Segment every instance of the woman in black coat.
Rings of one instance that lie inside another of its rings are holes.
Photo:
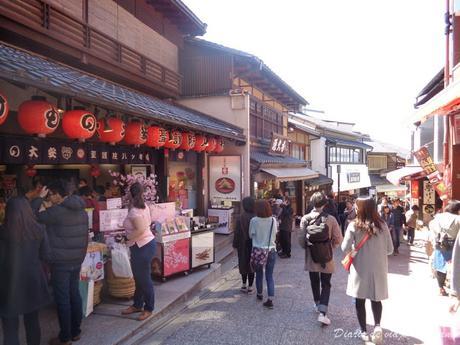
[[[242,200],[243,211],[239,219],[236,224],[236,229],[234,234],[233,247],[237,249],[238,254],[239,270],[242,277],[242,285],[241,290],[242,292],[253,293],[253,285],[255,274],[250,266],[250,257],[252,249],[252,241],[249,237],[249,225],[252,218],[255,217],[254,208],[255,202],[252,197],[247,197]],[[249,286],[246,285],[248,281]]]
[[[41,335],[38,310],[50,302],[50,297],[47,282],[42,263],[48,260],[49,254],[48,241],[44,227],[37,222],[28,200],[24,197],[17,197],[9,200],[6,207],[5,223],[0,229],[0,271],[2,275],[0,282],[0,315],[2,319],[4,341],[4,345],[19,345],[19,337],[18,328],[20,315],[24,315],[24,323],[28,345],[39,345]]]
[[[280,229],[279,234],[281,248],[281,252],[278,254],[282,258],[291,258],[291,237],[293,226],[293,222],[294,214],[289,198],[286,197],[281,207],[282,209],[281,214],[279,218],[280,222],[279,229]]]

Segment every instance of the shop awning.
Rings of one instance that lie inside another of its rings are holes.
[[[407,177],[423,172],[423,168],[419,166],[408,166],[389,172],[386,176],[387,180],[391,182],[393,185],[398,186],[400,185],[400,180]]]
[[[379,193],[400,192],[407,192],[407,187],[403,185],[396,186],[391,184],[384,184],[386,185],[382,185],[376,186],[376,191]]]
[[[303,168],[261,168],[260,170],[271,175],[281,182],[291,181],[304,180],[315,178],[319,176],[318,173],[305,167]]]
[[[245,142],[246,138],[242,129],[233,125],[199,112],[167,102],[162,101],[154,97],[128,88],[124,86],[47,59],[0,43],[0,77],[6,80],[33,86],[45,91],[72,97],[83,102],[87,102],[116,111],[140,117],[160,123],[221,136],[239,141]]]
[[[347,140],[339,138],[330,137],[326,137],[327,142],[330,143],[337,145],[340,145],[352,147],[359,147],[359,148],[371,150],[373,147],[364,143],[359,141]]]
[[[307,166],[309,162],[297,159],[292,157],[280,156],[273,156],[263,152],[255,151],[251,151],[250,155],[250,159],[255,162],[260,164],[281,165],[288,165]]]
[[[305,182],[310,186],[320,186],[324,185],[333,184],[333,179],[330,178],[322,174],[319,174],[319,176],[315,178],[311,179],[309,179]]]
[[[358,190],[362,188],[367,188],[371,186],[371,183],[369,175],[368,167],[363,164],[341,164],[340,174],[338,174],[337,170],[337,164],[331,164],[331,177],[334,181],[333,186],[333,192]]]

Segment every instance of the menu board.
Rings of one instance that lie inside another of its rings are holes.
[[[214,199],[234,201],[241,201],[242,186],[241,181],[241,156],[209,156],[209,180],[210,200]]]
[[[123,229],[123,223],[126,218],[128,214],[128,209],[113,209],[111,210],[101,210],[99,215],[100,223],[100,231],[114,231]]]

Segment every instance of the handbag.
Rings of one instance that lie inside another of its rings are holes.
[[[262,268],[266,265],[268,258],[269,250],[270,252],[269,248],[266,249],[264,248],[253,247],[251,252],[250,261],[250,265],[253,270],[254,271],[258,271],[257,270]],[[268,243],[268,247],[270,246],[272,232],[274,221],[273,217],[272,219],[272,223],[271,223],[269,239]]]
[[[359,243],[355,249],[350,251],[341,262],[341,263],[345,270],[349,272],[350,270],[350,268],[353,262],[353,259],[361,248],[369,238],[369,234],[366,233],[366,234],[362,240]]]

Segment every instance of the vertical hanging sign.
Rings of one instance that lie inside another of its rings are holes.
[[[420,165],[424,170],[430,182],[434,187],[436,191],[441,199],[447,199],[447,187],[443,180],[443,179],[434,162],[427,148],[423,147],[418,150],[414,152],[414,154],[418,161]]]

